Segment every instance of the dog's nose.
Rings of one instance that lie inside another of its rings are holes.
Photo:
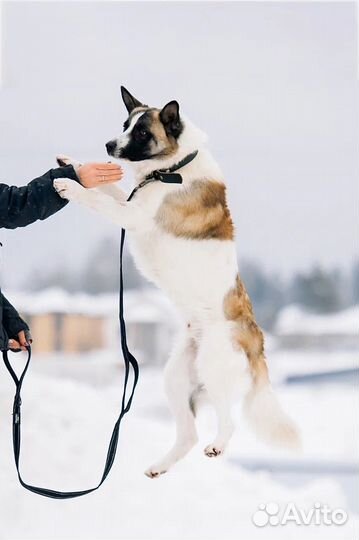
[[[117,144],[115,140],[110,140],[112,141],[107,142],[105,146],[106,146],[107,151],[109,155],[112,155],[114,152],[116,148]]]

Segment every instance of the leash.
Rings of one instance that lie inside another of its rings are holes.
[[[17,376],[9,360],[7,351],[2,351],[4,363],[15,384],[16,390],[13,405],[13,418],[12,422],[13,434],[13,448],[16,468],[20,484],[26,489],[36,494],[55,499],[69,499],[79,497],[96,491],[103,484],[111,469],[116,455],[121,422],[125,414],[130,410],[139,375],[139,368],[137,360],[128,349],[124,314],[123,291],[123,273],[122,269],[123,253],[126,231],[122,228],[120,243],[120,276],[119,299],[119,322],[121,333],[121,345],[124,361],[125,370],[124,375],[123,390],[120,413],[113,429],[109,444],[104,468],[100,482],[95,487],[79,491],[60,491],[34,486],[27,483],[22,479],[20,472],[21,426],[21,407],[22,403],[21,394],[22,385],[31,360],[31,346],[27,347],[28,356],[27,361],[21,375]],[[132,191],[127,200],[129,202],[138,190],[150,183],[157,181],[182,184],[182,177],[176,171],[192,161],[199,151],[195,151],[176,164],[169,168],[156,170],[151,173],[136,187]],[[132,369],[133,378],[132,388],[127,399],[129,378]]]

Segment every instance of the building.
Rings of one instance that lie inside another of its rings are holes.
[[[275,328],[275,336],[278,340],[278,346],[285,348],[326,348],[331,349],[358,348],[359,342],[359,307],[354,306],[339,312],[328,314],[320,314],[308,312],[299,306],[295,305],[291,305],[282,309],[279,314]]]
[[[110,350],[120,350],[120,335],[118,317],[118,294],[89,295],[82,293],[72,294],[60,289],[48,289],[38,292],[11,292],[6,294],[30,326],[33,339],[33,350],[35,354],[50,354],[54,353],[75,354],[101,349]],[[175,315],[168,301],[155,289],[138,289],[125,292],[124,298],[127,335],[129,346],[140,362],[155,364],[162,364],[167,358],[174,329]]]

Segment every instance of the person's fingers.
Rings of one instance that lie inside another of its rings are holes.
[[[107,168],[99,167],[94,167],[94,168],[96,172],[106,173],[107,172],[112,173],[117,171],[118,172],[122,170],[122,167],[116,166],[114,167],[105,167]]]
[[[115,180],[119,180],[124,176],[121,174],[116,173],[118,174],[105,175],[99,174],[96,175],[96,179],[100,181]]]
[[[103,176],[101,175],[107,176],[116,175],[120,175],[124,174],[124,171],[122,169],[114,170],[113,169],[109,170],[105,170],[95,169],[93,172],[94,175],[99,176]]]
[[[13,339],[9,339],[8,344],[8,348],[14,352],[18,352],[21,350],[25,350],[25,348],[21,347],[20,343],[17,340]]]
[[[115,178],[113,177],[121,178],[124,176],[124,172],[123,170],[115,171],[107,172],[109,171],[100,171],[96,170],[93,174],[94,177],[101,178],[105,177],[106,178]]]
[[[90,163],[84,165],[78,169],[77,173],[80,181],[82,185],[86,188],[92,188],[108,183],[112,183],[120,180],[124,177],[124,172],[121,167],[115,164],[111,163]]]
[[[120,165],[119,163],[111,161],[107,161],[103,162],[93,162],[92,164],[98,167],[108,168],[115,167],[119,167]]]
[[[18,334],[18,340],[21,346],[26,348],[28,344],[25,334],[25,331],[20,331]]]
[[[121,166],[119,164],[113,163],[95,163],[91,164],[97,169],[104,170],[116,170],[121,169]]]
[[[122,178],[109,179],[107,178],[104,180],[99,180],[97,183],[97,185],[101,186],[104,185],[116,183]]]
[[[32,344],[33,341],[32,336],[30,330],[25,330],[25,334],[26,340],[28,344]]]

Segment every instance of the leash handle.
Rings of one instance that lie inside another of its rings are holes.
[[[105,463],[101,479],[97,486],[85,490],[65,492],[31,485],[25,482],[22,478],[20,472],[21,428],[21,404],[22,406],[21,393],[22,385],[31,360],[31,347],[27,346],[28,356],[27,361],[21,375],[17,376],[9,360],[7,351],[2,352],[5,365],[11,376],[15,384],[16,389],[13,406],[13,418],[12,422],[13,432],[13,448],[16,468],[20,484],[26,489],[36,494],[55,499],[70,499],[86,495],[98,489],[103,483],[111,470],[116,454],[119,436],[121,421],[124,416],[130,409],[139,376],[139,367],[136,359],[128,349],[124,314],[123,291],[123,275],[122,266],[123,252],[125,237],[125,230],[121,229],[120,254],[120,280],[119,303],[119,322],[121,333],[121,345],[124,361],[125,370],[124,375],[123,390],[120,413],[113,429],[109,444]],[[128,397],[128,384],[132,367],[133,379],[132,388]],[[132,198],[134,192],[132,192],[128,200]]]

